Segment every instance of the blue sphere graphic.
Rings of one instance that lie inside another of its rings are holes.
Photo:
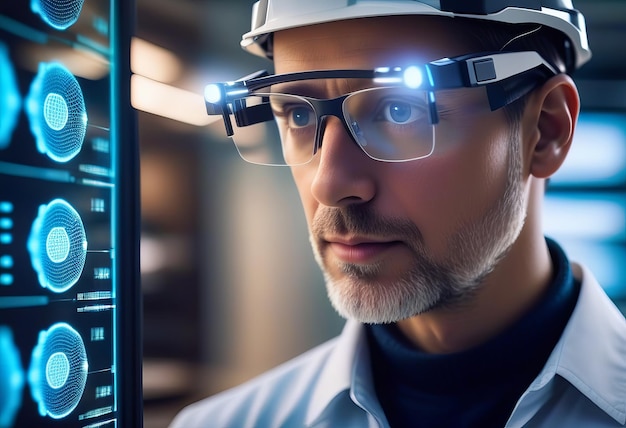
[[[76,408],[83,394],[86,383],[88,371],[88,363],[84,343],[79,333],[67,323],[60,322],[55,324],[46,331],[39,332],[38,342],[33,350],[31,363],[28,374],[28,379],[31,389],[31,394],[38,407],[39,413],[43,416],[59,419],[66,417]]]
[[[83,0],[31,0],[31,10],[35,13],[40,15],[43,21],[52,27],[59,30],[65,30],[77,21],[81,12],[83,4]]]
[[[45,205],[40,205],[37,217],[33,223],[27,245],[33,267],[37,274],[41,286],[57,293],[65,292],[73,286],[79,279],[82,273],[86,259],[87,247],[86,235],[82,221],[77,211],[63,199],[56,199]]]
[[[81,151],[86,132],[87,122],[87,115],[81,87],[75,77],[62,65],[58,63],[41,63],[36,76],[31,84],[30,90],[26,100],[26,112],[29,118],[31,131],[35,138],[38,150],[56,162],[65,163],[74,158]]]

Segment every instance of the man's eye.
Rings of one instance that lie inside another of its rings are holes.
[[[388,101],[382,108],[379,116],[379,120],[383,120],[397,124],[404,124],[412,122],[419,119],[421,112],[417,107],[407,102],[401,101]]]
[[[310,109],[305,107],[295,107],[290,110],[288,114],[289,126],[292,128],[300,128],[312,125],[313,115]]]

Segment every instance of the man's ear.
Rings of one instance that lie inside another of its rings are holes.
[[[577,89],[572,79],[564,74],[560,74],[548,80],[548,81],[534,92],[526,107],[526,120],[530,121],[525,123],[533,128],[530,134],[534,137],[527,148],[529,156],[529,173],[538,178],[548,178],[558,170],[564,161],[571,145],[580,107],[580,101]]]

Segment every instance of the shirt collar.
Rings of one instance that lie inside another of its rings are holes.
[[[324,412],[330,408],[334,400],[342,397],[346,400],[352,400],[355,411],[359,407],[366,407],[370,413],[378,406],[371,376],[369,354],[365,329],[363,325],[353,320],[348,320],[327,360],[314,389],[312,399],[306,417],[306,426],[311,426],[324,417]]]
[[[537,391],[542,389],[552,381],[555,375],[560,375],[602,410],[622,424],[626,423],[626,346],[626,323],[622,314],[612,303],[588,269],[578,264],[572,264],[575,276],[583,279],[577,304],[559,342],[549,358],[543,370],[527,391]]]

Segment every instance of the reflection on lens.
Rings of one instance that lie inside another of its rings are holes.
[[[287,95],[271,95],[270,101],[280,136],[280,141],[275,145],[280,146],[281,144],[285,163],[293,166],[308,163],[313,157],[317,126],[317,116],[313,107],[309,102],[304,99],[297,96]]]
[[[31,262],[37,274],[41,286],[57,293],[65,292],[78,281],[82,273],[86,259],[87,243],[84,227],[80,216],[72,206],[62,199],[55,199],[48,204],[40,206],[38,215],[33,224],[28,242],[28,248],[31,258]]]
[[[264,165],[285,165],[280,144],[280,138],[276,124],[272,119],[268,121],[262,121],[253,125],[240,127],[234,127],[233,141],[241,157],[248,162]],[[269,101],[266,97],[259,97],[253,96],[246,100],[246,107],[257,107],[264,106],[271,113]]]
[[[39,333],[38,343],[33,350],[31,363],[28,375],[32,397],[38,405],[39,413],[43,416],[47,415],[55,419],[64,418],[74,410],[80,401],[84,390],[87,378],[88,364],[84,343],[79,333],[66,323],[56,323],[47,330]]]
[[[40,15],[43,21],[52,27],[59,30],[65,30],[76,22],[80,15],[83,4],[83,0],[31,0],[31,10],[35,13]]]
[[[33,81],[26,102],[26,111],[29,118],[31,131],[35,138],[38,150],[57,162],[67,162],[74,158],[81,150],[86,131],[87,117],[82,91],[76,79],[65,67],[57,63],[40,63],[37,75]]]
[[[373,159],[391,162],[398,162],[423,158],[429,156],[434,151],[434,128],[430,121],[426,91],[408,90],[401,88],[373,88],[353,93],[345,99],[343,108],[345,120],[354,139],[368,156]]]
[[[22,402],[22,392],[24,381],[24,375],[20,361],[20,356],[19,351],[14,342],[11,330],[5,326],[0,326],[0,427],[11,427]]]
[[[16,125],[19,114],[21,102],[20,96],[18,90],[15,74],[10,60],[6,46],[0,43],[0,94],[3,94],[0,98],[0,150],[9,145],[13,131]]]
[[[374,87],[353,92],[342,98],[325,100],[291,94],[265,93],[254,93],[232,104],[236,125],[232,138],[242,158],[248,162],[265,165],[287,165],[294,166],[306,164],[313,158],[329,131],[326,119],[332,115],[337,115],[344,123],[344,128],[334,126],[332,132],[345,132],[343,137],[349,145],[351,138],[365,154],[374,160],[390,162],[402,162],[429,157],[434,149],[434,128],[430,116],[430,105],[427,91],[397,87]]]

